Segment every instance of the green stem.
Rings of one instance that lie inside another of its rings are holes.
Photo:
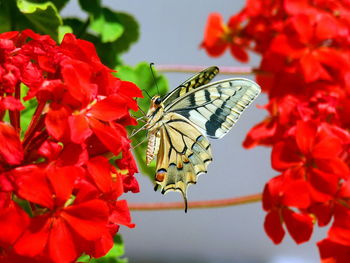
[[[43,121],[43,116],[42,114],[46,105],[46,103],[44,102],[39,102],[30,123],[24,136],[23,142],[23,146],[25,147],[27,146],[34,135],[35,133],[39,131],[38,128]]]
[[[244,204],[259,202],[262,198],[262,194],[258,193],[259,194],[254,194],[245,196],[229,198],[225,199],[214,200],[200,201],[196,201],[188,202],[188,209],[197,209],[214,208],[234,206]],[[175,202],[171,203],[129,203],[130,210],[139,211],[162,210],[172,210],[179,209],[183,210],[184,206],[183,202]]]

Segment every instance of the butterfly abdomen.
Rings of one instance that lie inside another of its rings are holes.
[[[160,138],[159,131],[157,130],[155,131],[151,131],[149,135],[149,138],[146,153],[146,162],[148,166],[150,163],[154,158],[157,154],[159,149]]]

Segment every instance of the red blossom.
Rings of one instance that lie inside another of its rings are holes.
[[[290,207],[302,209],[308,207],[311,201],[308,191],[309,186],[308,183],[302,180],[291,180],[287,177],[281,175],[274,178],[266,185],[263,195],[263,203],[264,209],[269,212],[266,216],[264,226],[267,233],[274,243],[277,244],[281,242],[284,236],[284,230],[282,226],[284,223],[288,230],[288,231],[297,244],[301,243],[309,240],[311,236],[313,227],[313,218],[307,213],[296,213],[288,207]]]
[[[224,23],[220,14],[216,13],[212,13],[208,19],[208,23],[206,27],[205,35],[204,40],[200,46],[205,49],[209,55],[214,57],[219,56],[223,54],[228,47],[232,55],[242,62],[248,62],[248,57],[247,53],[242,47],[247,44],[245,39],[240,37],[240,29],[241,25],[242,17],[238,16],[231,17],[227,27]]]
[[[316,219],[319,226],[324,226],[332,223],[326,238],[318,243],[322,262],[349,262],[350,248],[349,202],[350,194],[349,186],[350,142],[349,102],[350,88],[350,5],[349,1],[307,0],[288,0],[282,1],[260,0],[248,0],[245,8],[232,18],[239,17],[236,24],[236,31],[231,31],[230,39],[243,39],[245,44],[240,46],[244,51],[253,50],[262,56],[256,79],[270,100],[265,107],[269,115],[248,133],[243,145],[248,148],[260,145],[272,147],[271,164],[280,174],[267,182],[263,195],[263,208],[267,213],[264,226],[267,234],[276,244],[281,242],[285,234],[285,227],[297,244],[306,241],[310,238]],[[223,24],[220,14],[209,15],[204,37],[203,46],[211,57],[221,55],[230,43],[225,41],[225,29],[231,26]]]
[[[84,253],[94,257],[100,257],[106,254],[113,245],[113,237],[121,226],[134,227],[126,201],[119,198],[127,190],[137,191],[137,182],[133,175],[137,170],[134,159],[129,151],[130,145],[125,126],[137,124],[128,111],[139,109],[134,98],[141,96],[141,91],[132,83],[122,81],[112,75],[112,70],[102,64],[92,44],[78,39],[72,34],[67,34],[59,46],[48,36],[43,36],[28,30],[21,32],[11,32],[0,35],[0,118],[0,205],[2,209],[0,215],[0,223],[4,231],[0,234],[1,262],[75,262],[78,257]],[[26,100],[37,100],[37,107],[27,129],[20,133],[20,118],[24,107],[20,102],[19,98]],[[113,167],[103,155],[111,153],[121,157]],[[28,88],[28,92],[21,95],[19,86],[23,82]],[[4,119],[5,111],[9,111],[8,123]],[[14,202],[11,197],[20,204]]]

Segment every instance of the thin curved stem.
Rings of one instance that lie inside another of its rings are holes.
[[[208,67],[203,66],[187,65],[157,65],[156,67],[157,71],[162,72],[180,72],[191,73],[195,73],[199,72],[203,70]],[[248,75],[263,74],[265,73],[258,70],[257,70],[252,67],[246,66],[247,67],[240,66],[242,67],[236,67],[220,66],[220,74],[229,75]]]
[[[252,203],[261,201],[262,197],[262,193],[257,193],[259,194],[255,194],[238,197],[223,199],[214,200],[200,201],[196,201],[188,202],[188,209],[194,209],[215,208],[233,206],[244,204]],[[129,210],[140,211],[163,210],[179,210],[179,209],[183,210],[184,206],[183,202],[174,202],[170,203],[129,203]]]

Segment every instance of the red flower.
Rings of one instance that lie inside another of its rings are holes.
[[[313,228],[313,218],[307,213],[297,213],[288,207],[292,207],[302,209],[308,207],[311,201],[308,192],[308,183],[302,180],[292,180],[281,175],[274,178],[265,186],[265,189],[263,195],[263,207],[268,213],[265,218],[264,226],[267,233],[274,243],[277,244],[282,241],[285,232],[282,226],[283,222],[285,224],[290,234],[297,244],[310,240]]]
[[[272,167],[282,173],[266,184],[263,196],[263,206],[267,213],[264,226],[268,235],[276,244],[282,241],[285,234],[284,225],[296,243],[307,241],[311,235],[314,218],[321,227],[333,222],[326,239],[318,243],[322,262],[350,262],[348,214],[350,193],[349,182],[350,146],[349,98],[350,84],[350,15],[349,1],[299,0],[272,1],[268,0],[247,1],[246,7],[236,16],[241,18],[238,22],[237,31],[231,31],[230,39],[237,37],[245,40],[250,45],[239,45],[244,51],[253,50],[263,57],[257,72],[257,80],[270,101],[264,108],[268,111],[268,116],[248,133],[243,145],[248,148],[258,145],[273,147],[271,158]],[[204,46],[210,56],[221,55],[225,47],[223,39],[224,32],[220,15],[215,14],[209,17],[205,35]],[[211,48],[220,52],[209,52]]]
[[[138,109],[134,97],[141,96],[141,91],[132,83],[122,81],[112,75],[112,71],[101,63],[92,44],[75,38],[73,34],[67,34],[59,47],[49,36],[41,36],[29,30],[20,33],[16,32],[0,35],[0,85],[2,89],[0,103],[3,114],[8,110],[10,123],[0,122],[0,204],[2,208],[0,215],[1,226],[5,229],[0,236],[1,260],[5,262],[75,262],[78,257],[84,253],[94,257],[100,257],[106,254],[113,245],[113,238],[121,225],[134,227],[126,201],[118,199],[124,192],[130,189],[135,192],[137,188],[137,182],[133,176],[137,169],[130,151],[130,145],[125,126],[137,124],[128,111]],[[19,100],[22,96],[24,100],[37,99],[37,107],[27,130],[23,130],[24,136],[20,134],[21,115],[24,108]],[[100,156],[111,152],[116,156],[122,155],[118,162],[122,167],[113,167],[107,158]],[[19,86],[23,82],[28,88],[27,94],[21,94]],[[26,209],[13,202],[11,196],[21,204],[26,204]]]
[[[101,233],[106,227],[108,216],[108,209],[105,203],[101,200],[95,199],[91,199],[84,202],[78,202],[79,198],[75,199],[74,203],[70,200],[75,180],[83,175],[83,170],[76,167],[51,167],[41,168],[34,166],[16,168],[12,173],[16,185],[18,196],[33,203],[40,205],[42,210],[33,211],[39,215],[32,218],[29,226],[16,242],[14,248],[16,253],[25,256],[33,257],[38,256],[43,256],[43,254],[54,262],[70,262],[79,256],[82,252],[79,246],[74,245],[75,241],[93,240],[99,238]]]
[[[200,46],[205,49],[209,55],[214,57],[219,56],[223,54],[228,47],[232,55],[242,62],[248,62],[248,56],[246,52],[242,47],[247,44],[246,40],[239,36],[240,28],[240,24],[242,20],[242,16],[235,16],[231,18],[227,26],[223,22],[221,15],[217,13],[213,13],[209,16],[205,32],[204,40]]]
[[[242,145],[247,148],[251,148],[257,145],[265,145],[270,146],[282,139],[285,133],[285,132],[291,128],[291,125],[295,120],[300,118],[300,112],[298,108],[300,105],[300,100],[293,96],[288,95],[279,99],[276,98],[271,100],[268,104],[263,107],[265,109],[269,112],[270,116],[252,128],[247,135],[245,140]]]
[[[320,198],[323,199],[321,195],[326,194],[332,196],[337,192],[340,179],[348,178],[349,172],[348,167],[339,156],[343,150],[343,143],[341,139],[335,135],[324,125],[317,126],[315,123],[298,121],[295,131],[295,138],[290,138],[275,144],[272,153],[272,167],[277,170],[282,171],[287,169],[291,169],[291,177],[298,179],[305,179],[309,181],[314,188],[321,193]]]

